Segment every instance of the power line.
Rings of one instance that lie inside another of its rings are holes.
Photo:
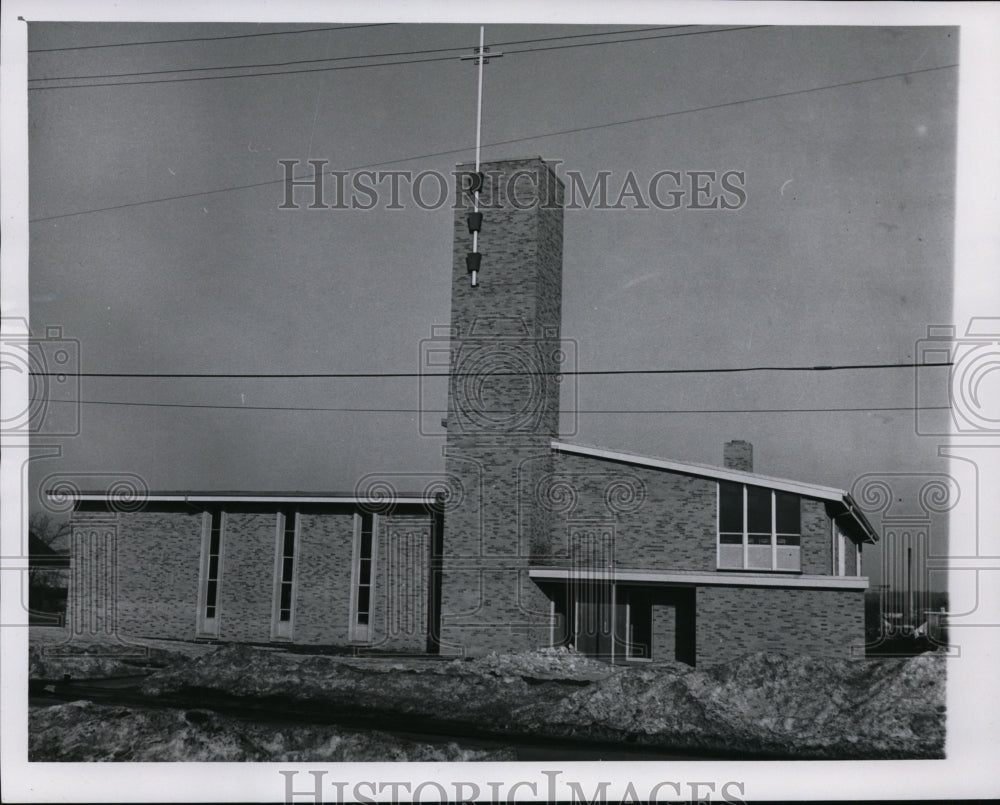
[[[290,35],[318,32],[344,30],[392,25],[397,23],[381,23],[377,24],[366,24],[320,27],[290,31],[262,32],[234,35],[224,35],[209,37],[192,37],[164,40],[154,40],[133,42],[100,44],[95,45],[32,49],[28,49],[28,53],[52,52],[61,51],[94,49],[148,45],[211,41],[271,36]]]
[[[190,82],[273,76],[288,75],[349,70],[446,61],[452,60],[454,56],[442,56],[422,59],[415,59],[357,65],[348,65],[336,67],[310,68],[272,72],[248,73],[236,75],[222,75],[167,79],[155,79],[136,81],[95,83],[89,84],[75,84],[29,87],[29,91],[44,91],[51,90],[92,88]]]
[[[29,87],[29,91],[89,88],[176,83],[301,74],[349,70],[445,61],[452,60],[454,56],[442,56],[430,58],[330,67],[305,68],[293,70],[271,71],[233,75],[222,75],[156,79],[133,81]],[[765,26],[743,26],[730,28],[669,34],[658,36],[621,39],[599,42],[583,43],[508,51],[512,53],[538,52],[575,47],[584,47],[645,41],[686,36],[703,35],[760,28]],[[466,46],[459,48],[446,48],[424,52],[433,52],[468,50]],[[505,43],[496,43],[493,47],[501,47]],[[550,40],[521,40],[525,42]],[[54,79],[32,79],[34,80],[58,80]],[[181,70],[165,72],[184,72]]]
[[[277,62],[171,69],[109,74],[99,74],[29,78],[29,81],[81,80],[101,78],[113,78],[220,70],[249,69],[261,67],[280,67],[311,63],[421,55],[468,50],[468,45],[461,46],[379,53]],[[685,26],[658,26],[654,27],[629,29],[621,31],[599,31],[593,33],[540,38],[496,43],[490,46],[497,47],[515,44],[523,44],[590,37],[667,30]],[[604,43],[583,43],[575,46],[585,46]],[[550,48],[539,48],[536,50],[546,50]],[[513,52],[531,52],[527,50]]]
[[[196,409],[245,410],[356,413],[448,414],[448,409],[420,408],[319,407],[305,406],[276,406],[146,402],[107,400],[70,400],[58,399],[42,400],[36,399],[31,402],[96,405]],[[756,413],[851,413],[950,410],[950,406],[885,406],[871,407],[767,408],[742,409],[738,408],[716,409],[565,409],[561,413],[622,415]],[[480,414],[509,414],[504,410],[476,410]]]
[[[600,129],[672,117],[757,102],[858,85],[923,73],[956,68],[958,64],[950,64],[815,87],[781,93],[755,97],[600,124],[579,127],[482,144],[487,148]],[[112,211],[145,205],[192,198],[284,183],[286,178],[277,179],[158,198],[29,219],[30,224],[89,214]],[[344,168],[348,171],[373,168],[466,152],[470,146],[462,147]],[[293,179],[309,178],[304,174]],[[332,171],[325,175],[333,175]]]
[[[554,370],[550,372],[499,371],[442,373],[404,372],[284,373],[137,373],[115,372],[30,372],[35,377],[48,376],[90,378],[221,379],[337,379],[461,377],[542,376],[607,376],[638,375],[727,374],[767,371],[780,372],[800,372],[804,371],[825,372],[850,370],[931,368],[953,366],[953,361],[930,364],[902,363],[882,363],[799,366],[762,365],[745,367],[662,369],[569,370],[564,371]]]

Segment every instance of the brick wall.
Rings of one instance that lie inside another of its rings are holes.
[[[717,485],[715,481],[679,473],[568,453],[555,452],[552,472],[542,480],[539,495],[554,514],[550,555],[536,560],[542,564],[565,565],[575,524],[586,522],[610,524],[615,536],[614,556],[616,567],[636,569],[713,571],[717,569]],[[803,574],[831,574],[831,526],[822,500],[801,498],[801,561]]]
[[[677,627],[677,605],[664,603],[652,605],[652,646],[651,659],[655,662],[674,660],[676,651]]]
[[[219,638],[224,641],[245,642],[267,642],[271,640],[272,611],[274,598],[275,563],[277,532],[277,512],[253,513],[231,511],[227,513],[224,540],[225,558],[219,590]]]
[[[858,575],[857,570],[857,546],[851,539],[845,536],[844,542],[845,562],[845,576],[854,576]]]
[[[373,647],[393,651],[424,652],[427,646],[429,611],[429,574],[431,554],[431,521],[429,516],[410,515],[397,515],[389,517],[379,517],[378,525],[373,616]]]
[[[816,499],[801,498],[801,546],[800,551],[803,574],[831,575],[836,573],[836,568],[831,565],[832,560],[831,545],[832,533],[830,519],[827,515],[824,503]]]
[[[447,511],[442,561],[441,650],[445,653],[482,653],[492,650],[520,650],[546,644],[549,637],[548,600],[525,576],[531,555],[547,553],[551,512],[537,506],[532,492],[551,465],[550,443],[557,433],[559,392],[554,373],[559,342],[562,271],[562,187],[552,171],[540,159],[525,159],[482,164],[486,179],[481,207],[484,217],[479,242],[482,264],[479,288],[471,288],[464,260],[473,240],[466,227],[470,201],[455,214],[451,321],[453,332],[447,427],[446,472],[463,487],[463,503]]]
[[[80,513],[75,514],[71,582],[68,596],[70,623],[76,622],[78,633],[110,633],[114,625],[109,616],[110,601],[115,601],[118,631],[122,637],[152,637],[189,640],[198,637],[199,586],[203,541],[203,512],[145,511],[124,514]],[[309,511],[299,512],[298,550],[296,555],[292,642],[313,645],[348,645],[354,529],[354,511]],[[430,514],[391,514],[378,519],[375,606],[372,611],[375,645],[390,650],[424,651],[427,639],[431,520]],[[222,538],[223,557],[218,594],[219,640],[237,642],[271,642],[274,599],[277,511],[228,511]]]
[[[573,523],[584,521],[613,523],[615,537],[614,558],[617,567],[656,570],[716,570],[716,483],[710,480],[644,467],[628,465],[582,456],[557,452],[554,457],[554,469],[542,491],[559,518],[553,524],[551,562],[559,565],[565,560]]]
[[[805,654],[828,657],[851,658],[851,646],[861,647],[864,643],[864,611],[862,591],[733,587],[705,587],[697,589],[696,608],[697,665],[711,664],[732,659],[746,653],[763,650],[789,654]]]
[[[346,644],[349,638],[348,633],[350,606],[354,516],[351,512],[314,514],[306,512],[300,514],[299,553],[296,570],[296,599],[294,603],[294,619],[293,642],[306,644]]]
[[[98,610],[115,609],[119,634],[124,637],[157,637],[188,640],[195,637],[202,524],[201,513],[136,512],[119,514],[76,513],[73,518],[73,569],[68,597],[71,621],[98,617],[103,625],[106,614],[97,614]]]

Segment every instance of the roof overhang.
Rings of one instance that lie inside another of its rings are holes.
[[[864,535],[864,542],[873,543],[877,541],[877,534],[849,494],[841,489],[709,465],[656,458],[591,446],[573,444],[554,440],[550,446],[555,451],[664,470],[716,480],[754,485],[784,491],[841,505],[856,522]]]
[[[222,503],[283,504],[338,504],[374,506],[410,505],[433,505],[437,499],[430,495],[402,495],[383,499],[359,495],[310,493],[245,493],[213,492],[154,492],[138,495],[135,502],[129,501],[130,507],[141,502],[156,503],[201,503],[205,504]],[[105,492],[66,492],[62,490],[47,490],[46,495],[62,498],[70,497],[77,502],[115,502],[116,495]]]
[[[591,581],[678,586],[723,586],[797,588],[850,590],[866,590],[870,586],[868,577],[831,576],[773,572],[762,573],[725,571],[708,572],[686,571],[655,571],[632,569],[599,569],[591,570],[560,567],[534,567],[529,569],[529,577],[537,581],[567,582]]]

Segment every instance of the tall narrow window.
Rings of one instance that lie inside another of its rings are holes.
[[[202,556],[202,579],[199,612],[198,633],[203,636],[217,637],[219,632],[219,600],[222,565],[222,549],[224,529],[224,513],[217,510],[205,513],[205,519]]]
[[[372,612],[373,604],[376,519],[374,514],[368,512],[355,515],[354,560],[352,570],[352,590],[350,636],[353,641],[370,642],[372,633]]]
[[[798,495],[757,486],[719,481],[719,519],[718,568],[725,569],[770,570],[800,571],[801,567],[800,547],[801,537],[800,499]]]
[[[278,515],[278,548],[276,582],[277,589],[274,625],[274,636],[280,638],[291,638],[292,634],[297,521],[296,512],[286,511]]]

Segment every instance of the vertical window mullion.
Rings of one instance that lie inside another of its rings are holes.
[[[297,554],[298,520],[296,511],[278,511],[276,527],[275,577],[272,633],[274,637],[291,638],[293,624],[294,596],[295,588],[294,584]]]
[[[771,489],[771,570],[777,570],[777,537],[776,492]]]
[[[747,569],[748,565],[748,513],[747,486],[742,484],[743,500],[743,533],[742,537],[743,541],[743,569]]]

